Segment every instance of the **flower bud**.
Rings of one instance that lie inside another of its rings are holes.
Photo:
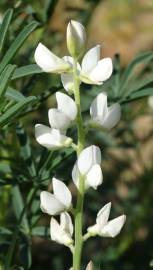
[[[67,45],[69,52],[73,57],[77,57],[77,58],[83,54],[85,45],[86,35],[84,26],[80,23],[76,21],[72,20],[71,20],[68,25],[67,30]]]

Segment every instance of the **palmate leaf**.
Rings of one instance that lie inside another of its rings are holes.
[[[32,104],[37,100],[36,97],[32,96],[26,98],[21,101],[20,101],[7,110],[7,111],[0,116],[0,127],[2,127],[7,124],[11,121],[22,111],[26,108],[27,108],[27,106]]]
[[[30,23],[18,34],[18,35],[13,42],[4,56],[0,64],[0,73],[1,73],[7,64],[10,63],[10,62],[20,48],[23,44],[25,41],[29,36],[36,28],[39,24],[38,22],[34,21]]]
[[[8,9],[4,15],[4,16],[0,29],[0,52],[2,51],[5,41],[7,34],[11,19],[12,19],[13,11],[12,9]]]

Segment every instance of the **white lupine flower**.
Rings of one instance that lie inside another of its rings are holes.
[[[71,206],[72,198],[71,193],[65,184],[61,181],[55,178],[54,177],[52,181],[53,185],[53,194],[49,192],[45,191],[42,191],[40,195],[40,206],[42,211],[50,215],[57,215],[71,208]]]
[[[74,92],[74,85],[73,78],[73,74],[72,72],[70,73],[62,73],[61,75],[61,79],[64,89],[71,94],[72,93]],[[71,66],[73,70],[73,58],[69,56],[65,56],[63,57],[64,61],[65,61],[69,64],[71,65]],[[81,67],[79,63],[77,63],[78,74],[80,74],[81,70]]]
[[[39,43],[35,51],[34,57],[37,64],[44,72],[58,73],[69,72],[71,68],[71,66],[61,58],[60,58],[54,54],[46,47],[41,43]]]
[[[80,80],[88,84],[93,84],[100,85],[110,77],[112,73],[113,68],[112,65],[112,60],[109,58],[105,58],[101,60],[100,59],[100,45],[97,45],[97,46],[89,50],[85,55],[82,61],[82,65],[81,68],[79,64],[78,63],[77,67]],[[72,72],[67,74],[62,74],[61,76],[62,84],[66,91],[70,91],[71,93],[74,89],[73,78]],[[71,64],[72,70],[73,68],[73,60],[71,57],[67,56],[63,58],[67,63]]]
[[[97,235],[105,237],[111,237],[113,238],[119,234],[125,222],[126,218],[126,216],[124,215],[122,215],[110,221],[108,221],[109,215],[110,215],[111,203],[108,203],[98,212],[96,220],[96,224],[92,226],[87,229],[89,234],[94,235],[92,236]]]
[[[112,62],[111,58],[104,58],[100,60],[100,45],[97,45],[89,50],[85,55],[83,58],[82,63],[82,65],[80,77],[82,81],[88,84],[95,84],[100,85],[105,81],[110,78],[111,75],[113,70]]]
[[[50,232],[51,238],[54,242],[55,241],[60,244],[65,244],[63,245],[69,246],[73,244],[73,241],[72,237],[73,233],[73,226],[72,221],[70,216],[67,212],[63,212],[60,216],[60,225],[52,216],[50,224]]]
[[[49,121],[50,124],[52,128],[55,128],[61,130],[66,130],[75,119],[77,114],[77,108],[75,103],[74,100],[67,95],[64,94],[60,92],[56,92],[57,108],[58,109],[50,109],[48,113]]]
[[[101,162],[101,153],[99,147],[93,145],[84,149],[81,153],[78,159],[73,168],[72,173],[72,178],[74,183],[77,187],[78,189],[79,185],[79,174],[80,174],[84,176],[85,186],[86,189],[90,187],[93,187],[95,190],[101,183],[102,185],[103,178],[102,171],[100,166]]]
[[[72,20],[71,20],[68,25],[67,28],[67,46],[70,54],[75,57],[79,57],[83,52],[85,47],[86,38],[86,34],[84,26],[80,23],[76,21]]]
[[[70,146],[72,142],[72,140],[71,138],[64,135],[60,133],[60,131],[41,124],[37,124],[36,126],[35,124],[35,136],[38,143],[47,148],[50,150],[56,150],[61,148]]]
[[[93,124],[101,126],[107,129],[111,129],[112,128],[117,124],[120,119],[121,115],[121,109],[120,104],[116,103],[109,107],[108,108],[107,101],[107,97],[106,93],[100,93],[93,101],[90,108],[90,113],[92,120],[92,122]]]

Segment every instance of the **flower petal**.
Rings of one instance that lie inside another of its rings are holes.
[[[90,235],[95,236],[98,234],[99,234],[99,229],[96,223],[95,225],[88,227],[87,230],[90,234]]]
[[[97,216],[96,221],[98,228],[99,232],[101,232],[101,231],[105,225],[106,225],[109,218],[111,207],[111,202],[108,203],[103,207],[101,209],[98,213]]]
[[[92,81],[94,81],[98,83],[98,82],[101,83],[105,81],[110,78],[111,74],[112,76],[113,67],[111,58],[105,58],[101,60],[100,60],[95,68],[90,72],[89,77]]]
[[[55,241],[60,244],[63,244],[67,246],[71,245],[73,241],[69,233],[65,232],[62,228],[54,218],[51,218],[50,227],[50,232],[51,238],[54,242]]]
[[[65,212],[61,214],[60,217],[60,225],[63,231],[64,231],[72,236],[73,232],[73,226],[72,221],[70,215],[66,212]]]
[[[72,93],[74,92],[74,87],[73,76],[71,72],[70,74],[68,73],[69,74],[64,73],[62,73],[61,76],[61,81],[64,88],[67,92]]]
[[[61,111],[57,109],[49,109],[48,114],[49,122],[52,128],[63,130],[66,130],[69,126],[71,122],[71,119],[65,114]]]
[[[61,234],[62,234],[60,226],[58,222],[53,217],[51,218],[50,227],[50,232],[51,238],[52,240],[58,242],[56,243],[64,244],[60,241],[62,240],[61,238]]]
[[[75,120],[77,113],[77,108],[75,103],[73,99],[67,95],[60,92],[58,92],[57,91],[56,96],[58,107],[58,109],[64,113],[67,117],[73,121],[74,120]]]
[[[125,222],[126,218],[126,217],[127,216],[123,215],[121,216],[120,216],[108,222],[104,227],[101,232],[101,235],[105,237],[112,237],[112,238],[118,235],[120,232]]]
[[[70,208],[71,206],[72,197],[71,193],[65,184],[61,181],[55,178],[53,178],[53,189],[55,197],[64,205],[66,209]]]
[[[55,150],[67,145],[71,144],[72,140],[71,138],[67,137],[66,136],[61,134],[59,130],[55,129],[52,129],[44,125],[38,124],[36,125],[35,126],[35,136],[38,143],[51,150]]]
[[[73,73],[62,73],[61,76],[61,80],[64,88],[67,92],[72,93],[74,92],[74,88]],[[70,64],[73,69],[73,58],[69,56],[65,56],[63,57],[64,61],[65,61]],[[77,63],[78,74],[80,73],[81,69],[80,65],[81,64]]]
[[[90,108],[90,114],[93,119],[97,119],[98,120],[100,119],[101,122],[103,122],[105,117],[107,113],[107,95],[104,93],[100,93],[93,101]]]
[[[79,171],[77,163],[77,161],[74,165],[74,166],[72,170],[72,177],[73,181],[77,188],[79,188]]]
[[[89,50],[85,55],[82,61],[82,72],[83,74],[87,74],[92,71],[93,67],[94,69],[98,63],[98,62],[100,58],[100,45],[98,45],[94,47]]]
[[[48,49],[48,48],[43,45],[44,44],[39,43],[35,51],[35,55],[34,55],[37,65],[41,67],[42,68],[44,72],[49,72],[60,73],[65,72],[69,70],[70,70],[70,65],[63,60],[63,59],[58,57],[49,50]]]
[[[40,195],[40,199],[41,205],[40,203],[41,210],[45,213],[49,214],[50,215],[56,215],[60,213],[62,211],[63,211],[65,206],[56,198],[55,197],[54,195],[46,191],[42,191]]]
[[[89,171],[86,178],[86,188],[89,187],[94,187],[92,188],[97,189],[97,186],[101,185],[103,181],[103,177],[101,168],[99,164],[94,164],[96,165],[93,165],[91,169]]]
[[[100,148],[94,145],[93,145],[91,146],[90,146],[84,149],[79,156],[78,161],[78,166],[79,170],[82,175],[87,174],[89,170],[90,170],[93,165],[97,164],[101,164],[101,155]]]
[[[86,270],[93,270],[93,265],[92,261],[90,261],[87,266]]]
[[[108,111],[104,120],[102,124],[103,127],[109,129],[113,128],[118,122],[120,120],[121,116],[121,109],[120,104],[116,103],[112,105],[113,106],[108,107]]]

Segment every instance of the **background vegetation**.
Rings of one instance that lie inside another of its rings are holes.
[[[153,38],[152,34],[153,12],[153,4],[151,0],[110,0],[106,1],[94,0],[67,1],[62,0],[26,1],[0,0],[1,25],[0,35],[0,193],[0,269],[30,269],[35,270],[50,269],[61,270],[68,269],[71,265],[71,256],[68,249],[50,241],[49,228],[50,217],[41,213],[39,205],[39,195],[41,190],[46,189],[51,190],[51,179],[54,174],[67,183],[75,196],[76,191],[71,181],[71,171],[75,158],[73,152],[69,150],[51,153],[36,143],[34,136],[34,124],[39,123],[47,123],[47,109],[55,105],[54,93],[62,88],[59,76],[41,73],[40,69],[35,65],[33,55],[38,42],[41,41],[57,54],[62,56],[67,54],[65,43],[65,34],[67,22],[72,18],[80,21],[87,27],[88,37],[88,48],[98,43],[102,45],[103,56],[112,56],[114,60],[114,73],[110,80],[102,86],[94,86],[82,85],[82,108],[85,118],[92,100],[100,91],[107,91],[110,103],[117,101],[122,105],[122,118],[118,126],[109,133],[91,131],[88,135],[88,141],[100,146],[102,150],[104,182],[98,191],[90,190],[87,196],[85,205],[86,213],[84,218],[85,226],[93,224],[98,210],[110,200],[113,204],[112,218],[125,211],[127,217],[127,221],[122,233],[114,240],[97,238],[89,240],[84,247],[83,264],[83,270],[91,258],[95,265],[95,269],[112,270],[138,270],[151,269],[153,254],[153,158],[153,106],[149,97],[153,94]],[[70,130],[71,133],[75,135],[75,130]]]

